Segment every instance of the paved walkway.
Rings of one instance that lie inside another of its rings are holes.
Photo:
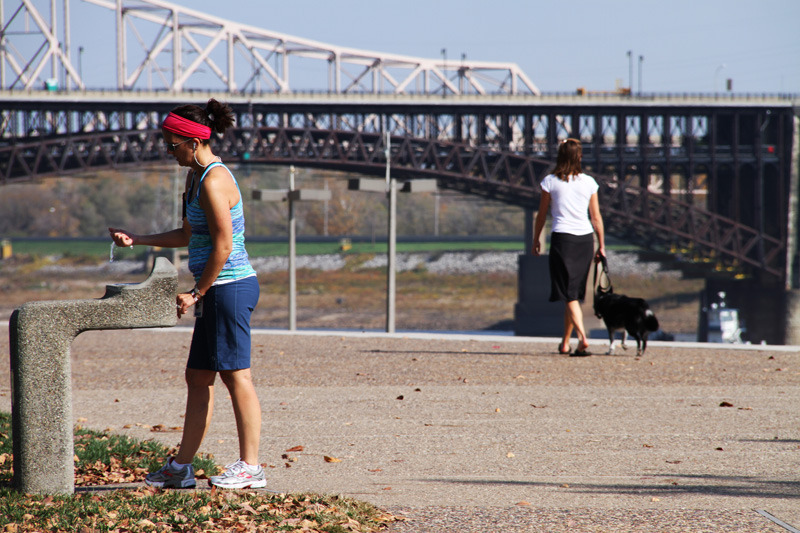
[[[409,518],[391,528],[392,532],[643,531],[785,531],[800,527],[800,347],[737,347],[653,342],[642,359],[629,353],[573,358],[556,354],[557,340],[503,336],[287,332],[258,330],[254,336],[254,374],[263,409],[261,460],[268,465],[270,489],[345,494]],[[187,327],[161,330],[105,331],[82,333],[72,344],[74,419],[86,426],[176,445],[181,434],[175,431],[152,432],[152,426],[181,427],[185,396],[182,373],[191,333]],[[201,449],[223,464],[237,459],[237,440],[227,392],[219,385],[213,426]],[[7,364],[0,372],[0,409],[11,409]],[[8,353],[7,325],[0,328],[0,350]],[[598,353],[607,347],[595,340]]]

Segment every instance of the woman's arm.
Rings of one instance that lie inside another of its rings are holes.
[[[141,235],[135,234],[123,229],[108,227],[112,240],[119,246],[124,247],[138,245],[157,246],[167,248],[178,248],[187,246],[191,235],[191,229],[188,221],[184,219],[182,227],[164,233]]]
[[[532,253],[537,256],[541,254],[540,247],[540,241],[541,233],[545,225],[548,210],[550,205],[551,197],[548,192],[542,191],[541,193],[539,209],[536,216],[534,234],[532,246]]]
[[[596,253],[596,257],[602,256],[605,257],[604,228],[603,220],[600,212],[598,194],[594,193],[590,198],[589,207],[589,211],[591,222],[598,239],[598,249]]]
[[[178,248],[188,246],[191,235],[191,228],[186,218],[184,216],[181,227],[167,232],[156,234],[138,235],[123,229],[109,227],[108,229],[112,239],[117,246],[126,247],[136,245],[155,246],[169,248]],[[187,195],[191,182],[192,172],[187,172],[185,187]]]

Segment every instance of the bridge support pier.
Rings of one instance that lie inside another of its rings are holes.
[[[800,222],[800,117],[794,115],[792,124],[793,134],[789,178],[789,200],[787,238],[786,277],[784,344],[789,345],[800,345],[800,226],[797,226]]]
[[[518,299],[514,309],[514,332],[516,336],[560,337],[563,333],[564,323],[564,302],[549,302],[550,288],[549,259],[547,255],[535,256],[528,254],[518,256]]]
[[[785,294],[785,313],[784,340],[783,344],[788,345],[800,345],[800,289],[788,289]]]
[[[524,253],[518,257],[518,299],[514,311],[514,330],[516,336],[536,336],[559,337],[563,334],[563,328],[564,302],[549,302],[550,287],[549,264],[549,259],[547,255],[535,256],[531,254],[532,249],[535,212],[529,209],[525,209],[524,214],[525,226]],[[543,231],[541,238],[544,242],[547,231]],[[543,241],[541,249],[545,249]]]

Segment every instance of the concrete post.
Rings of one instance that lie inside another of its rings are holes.
[[[10,321],[13,450],[14,456],[14,487],[25,493],[56,494],[72,494],[74,490],[73,431],[70,348],[72,340],[83,331],[175,326],[177,320],[176,301],[178,272],[166,258],[159,257],[148,278],[143,283],[107,285],[103,298],[86,300],[29,302],[14,311]]]

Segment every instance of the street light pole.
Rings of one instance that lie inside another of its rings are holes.
[[[638,93],[640,97],[642,93],[642,64],[644,60],[644,56],[643,55],[639,55],[639,60],[638,65],[639,69],[638,78],[639,76],[638,85]]]
[[[386,129],[385,134],[386,180],[389,206],[388,219],[388,242],[387,265],[387,306],[386,333],[395,333],[395,317],[396,269],[396,216],[397,188],[396,179],[391,178],[390,171],[390,161],[391,157],[390,142],[390,132]]]
[[[295,168],[292,164],[290,168],[288,196],[288,210],[289,256],[288,260],[289,278],[289,331],[296,331],[296,225],[295,208],[292,194],[295,190]]]
[[[84,85],[85,87],[85,82],[83,81],[82,70],[82,58],[84,51],[84,47],[79,45],[78,50],[78,74],[80,79],[80,83]]]
[[[466,59],[466,53],[462,52],[461,57],[461,67],[459,70],[459,94],[464,94],[464,82],[465,70],[464,63]]]
[[[632,92],[633,74],[633,66],[632,51],[628,49],[627,54],[629,65],[629,81],[628,88],[630,92]]]
[[[446,72],[446,48],[442,48],[441,53],[443,58],[442,75],[442,97],[445,98],[446,96],[446,81],[447,77]]]
[[[302,201],[328,201],[331,197],[331,190],[319,190],[299,189],[295,188],[295,167],[290,165],[289,188],[272,190],[262,189],[256,189],[252,191],[252,200],[288,202],[289,218],[288,222],[289,256],[288,260],[289,268],[289,304],[288,308],[289,318],[289,331],[296,331],[296,229],[295,202]]]

